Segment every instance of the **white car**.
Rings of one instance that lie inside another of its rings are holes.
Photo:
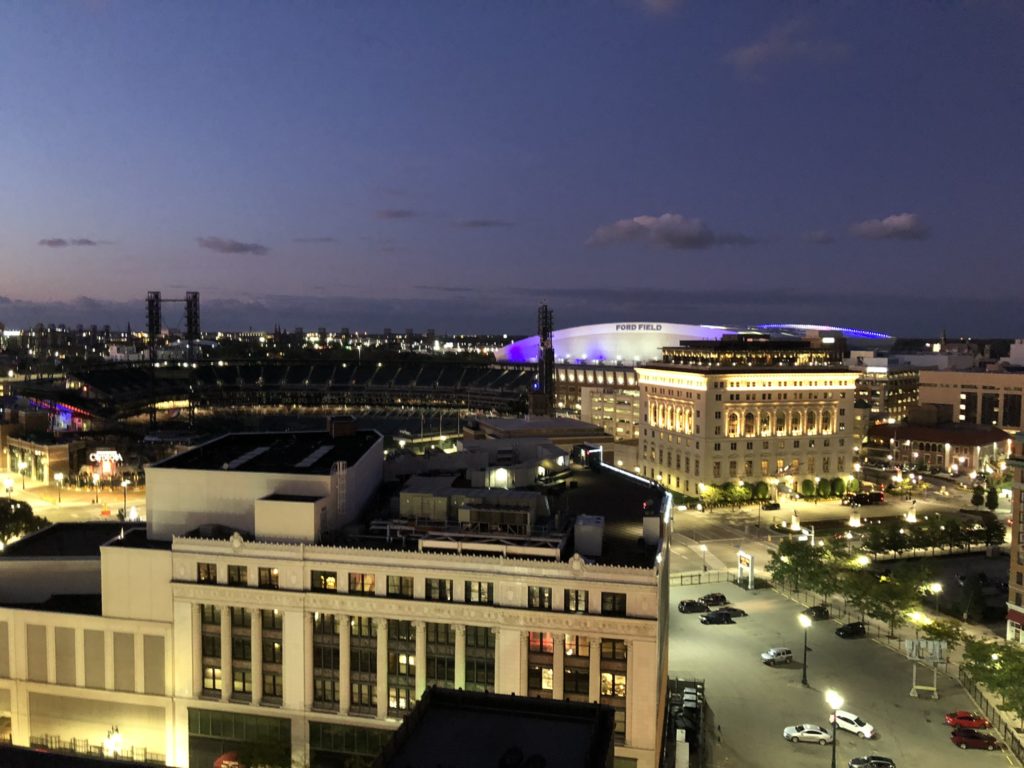
[[[867,739],[873,738],[875,731],[872,725],[851,712],[841,710],[837,710],[835,714],[837,727],[857,734],[859,737]]]
[[[815,742],[822,745],[832,742],[832,735],[828,730],[820,726],[812,724],[801,724],[787,727],[783,730],[783,735],[785,739],[794,743],[801,742]]]

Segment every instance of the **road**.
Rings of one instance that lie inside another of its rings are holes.
[[[0,488],[5,487],[4,480],[12,477],[11,498],[28,502],[36,515],[47,518],[51,522],[90,522],[115,517],[124,504],[125,494],[122,489],[100,489],[97,493],[90,489],[64,487],[58,495],[56,486],[27,482],[23,491],[20,478],[16,475],[5,475],[0,478]],[[145,518],[146,500],[145,490],[130,486],[126,495],[129,512],[134,505],[140,520]]]
[[[823,694],[831,686],[847,699],[843,708],[856,713],[874,725],[879,734],[869,742],[840,730],[837,742],[837,765],[844,768],[852,756],[881,753],[894,759],[901,768],[926,765],[930,768],[983,768],[1016,764],[1008,753],[973,750],[966,754],[951,744],[943,713],[974,706],[967,695],[953,679],[939,675],[939,700],[909,697],[913,668],[906,658],[870,638],[843,640],[834,634],[837,623],[831,620],[816,622],[809,631],[808,687],[801,685],[803,635],[796,618],[801,606],[768,589],[751,594],[730,583],[671,588],[672,606],[684,598],[694,598],[710,591],[723,591],[733,604],[748,611],[749,616],[737,619],[734,625],[700,625],[698,614],[673,614],[670,620],[669,663],[671,676],[706,680],[706,699],[722,734],[721,744],[711,744],[711,767],[776,768],[780,766],[819,768],[830,763],[831,747],[814,744],[790,744],[781,737],[784,726],[807,722],[827,726],[829,713]],[[780,645],[794,650],[793,664],[770,668],[760,662],[759,654],[767,648]]]

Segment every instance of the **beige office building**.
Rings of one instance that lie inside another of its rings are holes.
[[[762,480],[781,489],[797,490],[802,480],[839,477],[849,479],[855,474],[861,437],[854,407],[857,373],[846,370],[827,354],[804,351],[773,353],[758,349],[751,355],[730,345],[705,345],[696,350],[691,347],[681,354],[666,354],[679,362],[637,368],[643,420],[639,459],[640,473],[674,491],[696,495],[702,484],[755,483]]]
[[[944,406],[953,421],[972,424],[982,424],[999,427],[1013,433],[1020,431],[1022,426],[1022,397],[1024,393],[1024,372],[921,370],[919,374],[919,392],[920,404]]]

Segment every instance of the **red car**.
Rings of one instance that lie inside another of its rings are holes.
[[[945,720],[946,724],[955,728],[977,729],[990,727],[990,722],[985,718],[977,714],[967,711],[962,710],[945,714]]]
[[[996,738],[990,735],[973,730],[964,728],[957,728],[952,731],[950,736],[952,743],[962,749],[966,749],[970,748],[979,749],[994,750],[997,745]]]

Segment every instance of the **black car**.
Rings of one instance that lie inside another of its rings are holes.
[[[835,634],[842,638],[853,638],[866,636],[866,627],[864,623],[859,621],[855,621],[842,625],[836,629]]]
[[[802,613],[815,621],[828,619],[830,618],[830,614],[828,606],[822,605],[817,605],[806,608]]]
[[[728,600],[723,593],[709,593],[700,598],[700,601],[704,603],[707,606],[718,606],[727,604]]]
[[[748,615],[746,611],[740,608],[733,606],[722,606],[711,612],[716,613],[722,613],[727,614],[731,617],[735,618],[740,617],[745,617]]]
[[[896,768],[895,762],[889,757],[874,755],[869,755],[851,758],[848,764],[848,768]]]
[[[706,613],[701,615],[700,620],[701,624],[730,624],[735,623],[731,615],[727,613],[715,611],[715,612]]]
[[[682,613],[704,613],[708,608],[704,602],[697,600],[683,600],[678,603],[678,610]]]

